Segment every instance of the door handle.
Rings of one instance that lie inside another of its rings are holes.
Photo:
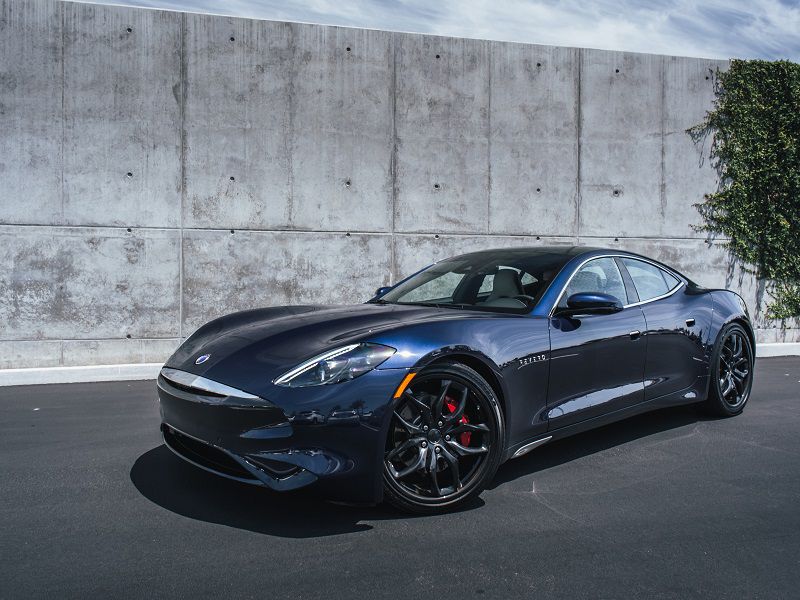
[[[635,340],[639,338],[641,334],[642,333],[638,330],[634,330],[629,333],[630,338],[633,340]]]
[[[687,318],[685,322],[688,327],[693,327],[695,324],[695,319],[693,318]]]

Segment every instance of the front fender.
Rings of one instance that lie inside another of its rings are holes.
[[[549,372],[550,337],[547,319],[528,315],[505,315],[494,318],[473,318],[449,319],[434,323],[409,326],[374,337],[369,340],[397,348],[397,353],[380,367],[418,370],[436,361],[451,357],[464,363],[478,371],[498,393],[506,422],[507,442],[513,444],[537,434],[546,428],[546,422],[539,417],[545,413]]]

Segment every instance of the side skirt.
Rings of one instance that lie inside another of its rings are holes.
[[[561,439],[609,424],[640,414],[668,407],[693,404],[703,401],[704,397],[684,398],[685,390],[683,391],[652,399],[602,415],[546,432],[517,443],[507,449],[503,461],[523,456],[532,450],[547,443]],[[707,388],[707,382],[698,381],[699,386]],[[697,379],[705,381],[706,377],[702,377]]]

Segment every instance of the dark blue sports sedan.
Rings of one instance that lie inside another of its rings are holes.
[[[433,512],[449,509],[482,492],[503,461],[521,456],[542,444],[648,410],[680,404],[702,403],[715,414],[729,416],[741,413],[751,393],[755,340],[744,300],[731,291],[704,289],[668,266],[629,252],[581,247],[537,247],[476,252],[437,262],[390,288],[381,288],[368,303],[352,306],[298,306],[267,308],[235,313],[208,323],[186,340],[165,365],[158,379],[164,441],[178,456],[217,475],[279,491],[314,486],[330,499],[355,503],[377,503],[384,499],[409,512]]]

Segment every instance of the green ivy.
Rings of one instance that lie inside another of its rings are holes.
[[[696,138],[712,132],[713,140],[711,156],[720,175],[720,189],[706,195],[704,202],[697,206],[706,223],[699,229],[728,237],[733,254],[751,267],[757,277],[770,281],[771,302],[768,308],[768,317],[782,319],[800,316],[800,65],[787,61],[733,60],[728,71],[718,73],[717,92],[714,108],[703,123],[688,131]]]

